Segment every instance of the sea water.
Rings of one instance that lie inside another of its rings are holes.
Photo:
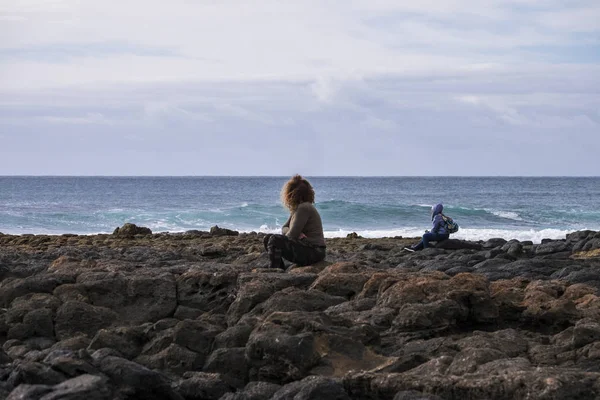
[[[585,229],[600,230],[600,178],[593,177],[309,177],[316,193],[316,206],[322,217],[326,237],[342,237],[353,231],[364,237],[402,236],[409,237],[419,236],[431,226],[430,206],[441,201],[444,205],[444,212],[459,222],[460,230],[453,237],[474,240],[498,237],[539,242],[544,238],[561,239],[569,232]],[[289,177],[0,177],[0,232],[8,234],[55,234],[72,233],[81,234],[108,233],[127,222],[151,228],[153,232],[182,232],[188,230],[206,230],[215,225],[240,231],[278,232],[289,214],[280,203],[280,189]]]

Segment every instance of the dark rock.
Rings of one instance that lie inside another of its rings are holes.
[[[227,329],[216,336],[213,343],[213,349],[226,348],[245,347],[249,337],[251,333],[255,326],[247,323],[241,322]]]
[[[208,236],[209,234],[210,233],[206,231],[194,230],[189,230],[184,233],[186,236],[201,237]]]
[[[596,247],[597,232],[570,234],[566,240],[544,240],[542,244],[497,240],[474,243],[480,248],[452,248],[452,241],[412,254],[400,250],[410,239],[392,238],[370,239],[327,238],[328,262],[276,272],[252,268],[268,259],[262,243],[263,234],[242,234],[228,237],[196,232],[187,234],[134,235],[130,241],[114,235],[70,236],[8,236],[0,238],[0,266],[8,267],[0,285],[0,336],[4,338],[0,359],[0,398],[19,396],[27,398],[78,398],[145,399],[218,397],[222,400],[269,399],[286,384],[280,395],[294,398],[343,397],[362,399],[426,398],[513,399],[594,398],[600,396],[600,261]],[[98,377],[81,384],[82,390],[59,392],[55,386],[84,375]],[[201,249],[218,248],[219,262],[211,261]]]
[[[91,400],[111,400],[115,398],[106,378],[100,376],[85,374],[65,381],[50,388],[49,392],[45,393],[40,397],[33,393],[26,395],[43,400],[78,400],[82,399]]]
[[[393,400],[445,400],[440,397],[432,394],[428,394],[413,390],[407,391],[400,391],[394,396]]]
[[[232,303],[227,313],[227,321],[230,326],[234,325],[247,313],[253,309],[256,305],[265,301],[275,293],[287,287],[308,288],[318,276],[315,274],[284,274],[266,273],[264,274],[240,274],[238,283],[239,287],[236,298]]]
[[[202,256],[210,258],[215,258],[224,256],[226,253],[224,249],[222,247],[218,246],[206,246],[201,248],[200,253]]]
[[[205,311],[195,308],[184,306],[177,306],[177,307],[173,316],[176,319],[180,320],[191,319],[195,319],[201,317],[205,312]]]
[[[281,386],[273,383],[256,381],[254,382],[249,382],[244,389],[235,393],[228,393],[222,396],[220,400],[270,400],[275,393],[281,388]]]
[[[598,249],[600,248],[600,238],[593,238],[586,242],[584,246],[583,244],[582,250],[585,251],[589,251],[593,250]]]
[[[248,375],[248,365],[245,358],[245,347],[240,347],[238,348],[224,348],[218,349],[211,353],[207,359],[204,366],[203,371],[208,372],[219,373],[223,375],[229,375],[232,380],[240,380],[247,383]]]
[[[511,240],[501,247],[502,251],[515,258],[516,258],[522,255],[523,251],[523,245],[519,242],[515,240]]]
[[[583,231],[578,231],[570,233],[566,235],[566,241],[572,243],[578,242],[589,237],[593,237],[596,232],[595,231],[587,230],[581,230]]]
[[[111,379],[111,383],[118,385],[119,389],[133,398],[137,398],[149,400],[184,400],[181,396],[171,388],[170,382],[164,375],[122,358],[111,356],[107,356],[97,361],[99,369]]]
[[[26,339],[33,336],[44,337],[54,337],[54,328],[52,310],[44,308],[42,309],[34,310],[26,314],[22,324],[15,324],[9,330],[7,336],[10,339]]]
[[[361,246],[360,245],[359,250],[363,251],[366,250],[383,251],[387,251],[391,250],[391,246],[388,246],[375,243],[367,243]]]
[[[561,252],[567,250],[568,246],[566,242],[562,241],[551,241],[549,242],[543,243],[537,246],[535,252],[536,255],[542,255]]]
[[[319,291],[319,286],[312,285],[311,290],[305,291],[292,287],[284,289],[274,294],[266,301],[254,308],[250,315],[262,314],[267,315],[277,311],[281,312],[296,311],[323,311],[332,306],[345,302],[346,298],[330,295]],[[317,284],[318,280],[314,282]]]
[[[52,392],[52,386],[46,385],[37,385],[21,384],[10,393],[6,400],[37,400],[42,398],[46,394]]]
[[[504,239],[500,238],[491,238],[483,243],[482,246],[483,249],[490,249],[498,247],[500,247],[506,244],[508,242]]]
[[[461,240],[455,239],[449,239],[436,243],[435,247],[448,250],[454,250],[467,249],[480,250],[482,247],[482,245],[478,243]]]
[[[7,381],[13,388],[21,384],[35,384],[52,385],[57,384],[65,380],[66,376],[63,374],[54,370],[50,367],[41,363],[35,362],[22,362],[15,367]]]
[[[3,281],[0,287],[0,304],[4,307],[8,307],[13,300],[30,293],[51,293],[58,286],[64,282],[62,278],[53,276],[41,275],[34,276],[28,277],[21,279],[15,279],[7,282]]]
[[[217,226],[214,226],[210,228],[210,234],[213,236],[238,236],[240,232],[232,230],[224,228],[221,228]]]
[[[67,376],[72,377],[84,374],[96,374],[98,373],[97,369],[88,362],[79,358],[77,354],[72,351],[62,350],[53,350],[44,358],[43,362],[51,367],[55,370],[61,372]]]
[[[350,400],[350,398],[340,383],[330,378],[311,376],[303,379],[303,380],[287,384],[280,389],[273,395],[272,400],[318,400],[322,399],[335,400]]]
[[[184,374],[184,379],[177,386],[178,392],[187,400],[219,400],[225,393],[236,391],[235,387],[226,382],[220,374],[199,372],[188,372]]]
[[[237,282],[238,274],[233,271],[221,271],[215,272],[205,271],[198,269],[191,269],[177,278],[177,299],[180,306],[185,306],[208,312],[218,312],[223,313],[227,310],[234,299],[237,288]]]
[[[118,318],[116,313],[104,307],[97,307],[81,302],[70,301],[65,303],[58,309],[55,323],[56,337],[60,340],[75,336],[79,334],[84,334],[93,337],[99,329],[108,328]]]
[[[202,321],[185,320],[178,323],[175,327],[173,333],[173,342],[186,348],[196,353],[200,356],[199,362],[203,364],[206,356],[210,353],[214,339],[222,331],[219,328]]]
[[[125,223],[122,227],[118,227],[114,230],[113,235],[119,237],[127,238],[131,238],[137,235],[151,235],[152,233],[151,229],[144,227],[139,227],[134,224],[130,223]]]
[[[176,282],[172,274],[164,273],[144,273],[128,276],[118,273],[93,272],[80,275],[76,281],[83,287],[92,304],[109,308],[119,313],[120,317],[132,323],[140,322],[155,321],[172,315],[177,305],[177,295]]]
[[[142,355],[136,358],[135,361],[149,368],[156,370],[162,370],[169,373],[178,375],[182,374],[186,371],[201,369],[206,355],[196,353],[178,344],[172,343],[164,349],[157,353],[149,355]]]
[[[499,255],[504,253],[501,249],[500,247],[496,247],[485,252],[485,253],[484,257],[487,259],[491,259],[495,258]]]
[[[353,239],[359,239],[363,237],[359,235],[355,232],[351,232],[353,233],[347,234],[346,238]]]
[[[141,351],[146,338],[143,332],[140,328],[119,327],[118,328],[104,329],[100,329],[96,334],[90,343],[88,349],[92,351],[103,348],[111,348],[116,350],[126,358],[132,359],[139,355]]]
[[[589,344],[600,341],[600,323],[590,320],[581,320],[576,323],[573,331],[572,340],[574,348],[582,347]]]

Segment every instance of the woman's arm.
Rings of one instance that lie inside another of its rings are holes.
[[[442,214],[437,214],[434,218],[431,232],[433,233],[437,233],[439,229],[443,226],[443,219],[441,215]]]
[[[287,220],[282,227],[282,234],[285,235],[286,235],[289,230],[290,223],[291,219],[291,215],[289,216]]]
[[[286,234],[290,239],[300,239],[305,226],[307,222],[310,215],[309,210],[302,207],[298,207],[292,215],[290,219],[289,229]]]

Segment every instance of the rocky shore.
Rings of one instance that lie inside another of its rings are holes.
[[[355,236],[327,240],[327,262],[305,267],[290,266],[286,271],[263,269],[268,262],[262,246],[262,234],[243,234],[214,227],[211,232],[191,231],[179,234],[153,234],[148,230],[127,224],[110,235],[77,236],[0,235],[0,399],[154,399],[201,400],[322,399],[333,400],[362,399],[418,400],[468,399],[600,399],[600,232],[586,231],[572,233],[564,240],[544,240],[541,244],[494,239],[483,242],[445,241],[438,247],[411,254],[401,249],[416,239],[396,238],[366,239]]]

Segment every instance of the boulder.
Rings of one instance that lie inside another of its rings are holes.
[[[132,398],[138,398],[148,400],[183,400],[183,397],[171,388],[171,381],[165,376],[159,372],[153,371],[134,362],[119,357],[111,356],[108,356],[97,359],[97,365],[100,370],[110,378],[112,384],[116,385],[119,391],[123,393],[127,393],[127,397]]]
[[[239,390],[234,393],[227,393],[222,396],[220,400],[270,400],[275,393],[281,388],[281,386],[273,383],[257,381],[253,381],[255,382],[250,382],[245,386],[243,390]]]
[[[61,340],[82,334],[92,337],[96,336],[97,331],[103,328],[108,328],[117,320],[118,316],[115,312],[104,307],[97,307],[86,303],[70,301],[65,303],[58,309],[55,322],[55,329],[56,337]]]
[[[152,233],[151,229],[146,227],[138,227],[137,225],[130,223],[125,223],[122,227],[118,227],[113,231],[113,235],[122,238],[132,238],[137,235],[151,235]]]
[[[350,398],[342,386],[341,382],[328,378],[316,376],[310,376],[299,381],[287,384],[279,389],[271,398],[271,400],[318,400],[322,399],[335,400],[350,400]]]
[[[467,241],[455,239],[448,239],[436,243],[435,247],[448,250],[470,249],[477,250],[482,250],[482,245],[478,243]]]
[[[239,347],[237,348],[223,348],[217,349],[211,353],[204,364],[203,371],[208,372],[219,373],[222,375],[227,375],[230,377],[230,381],[235,381],[237,380],[245,383],[248,379],[248,365],[245,358],[245,347]]]
[[[211,227],[210,230],[210,235],[215,236],[238,236],[240,232],[224,228],[221,228],[215,225],[215,226]]]
[[[224,394],[237,390],[235,387],[228,383],[226,379],[219,374],[215,373],[195,372],[186,372],[184,375],[184,379],[177,384],[177,391],[187,400],[220,400]]]

